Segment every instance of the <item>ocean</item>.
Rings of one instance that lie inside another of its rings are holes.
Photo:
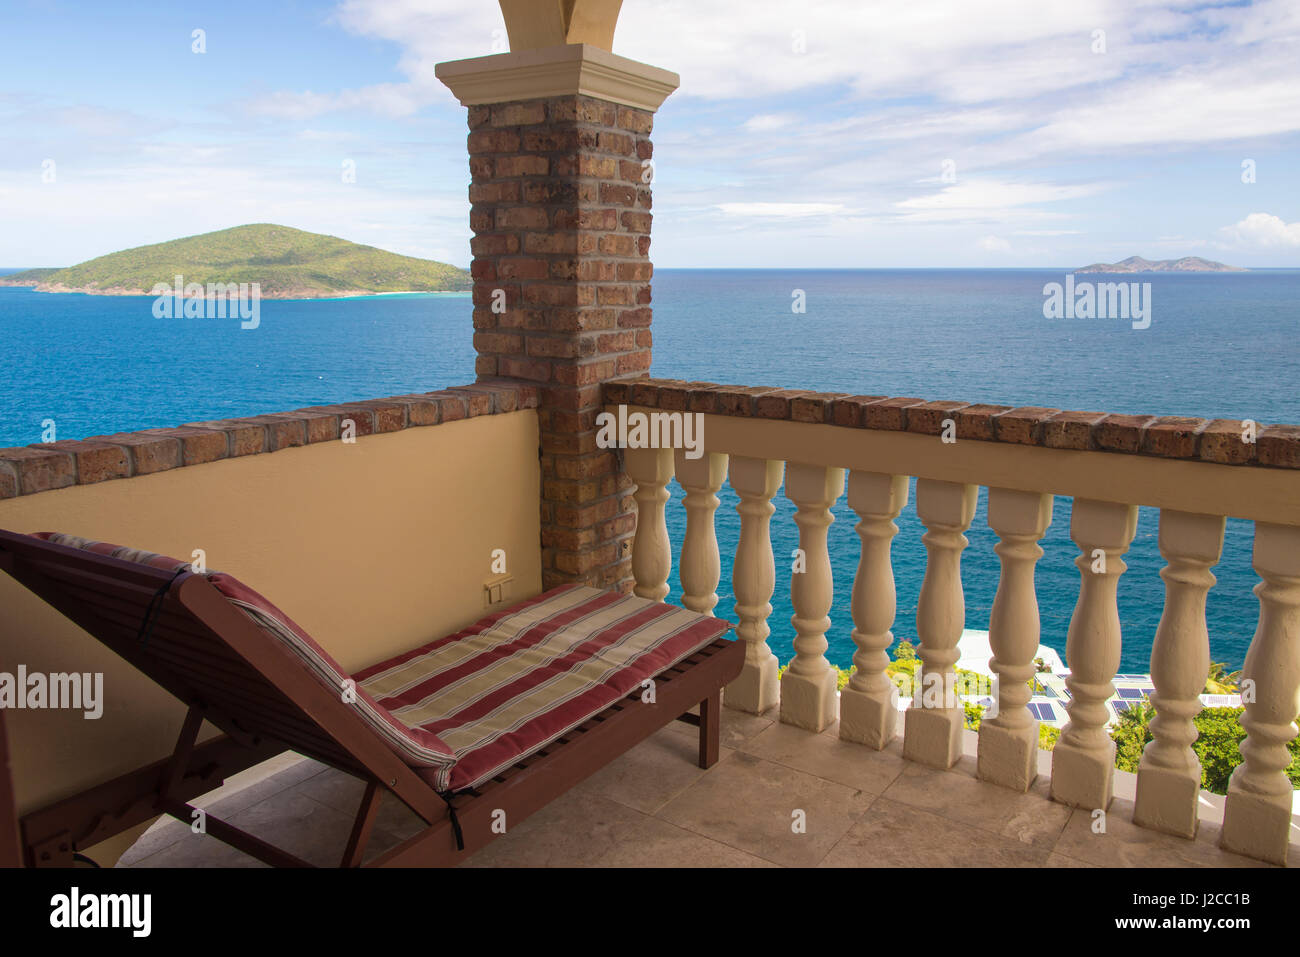
[[[658,270],[654,279],[654,375],[694,380],[1115,412],[1190,415],[1300,424],[1300,270],[1263,270],[1231,274],[1153,274],[1121,278],[1151,284],[1151,324],[1143,330],[1122,319],[1045,319],[1043,285],[1063,281],[1068,270]],[[149,297],[102,297],[0,288],[0,447],[41,442],[44,420],[54,419],[59,438],[73,438],[442,388],[474,380],[471,307],[468,295],[411,295],[261,303],[260,327],[243,331],[237,319],[154,319]],[[1240,668],[1257,620],[1250,523],[1231,519],[1207,610],[1213,658]],[[1124,631],[1121,673],[1145,672],[1163,601],[1156,510],[1143,508],[1118,595]],[[1069,501],[1059,497],[1037,572],[1043,642],[1061,651],[1078,588],[1077,549],[1068,537]],[[829,535],[836,587],[827,658],[848,668],[853,651],[849,595],[858,555],[855,517],[841,497]],[[967,628],[986,629],[998,578],[984,489],[962,561]],[[925,560],[913,491],[892,550],[899,598],[895,636],[915,640],[915,611]],[[791,657],[790,556],[798,541],[791,502],[778,493],[771,531],[778,568],[770,644],[783,663]],[[729,581],[739,525],[734,494],[724,486],[717,530],[724,561],[718,614],[733,619]],[[671,538],[679,546],[684,526],[680,489],[674,484],[668,509]],[[800,297],[807,311],[792,311]]]

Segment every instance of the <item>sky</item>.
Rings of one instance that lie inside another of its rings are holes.
[[[624,0],[612,51],[678,73],[682,84],[656,114],[653,260],[658,267],[817,268],[976,267],[1073,267],[1135,255],[1156,259],[1195,255],[1248,267],[1300,267],[1300,0],[1220,3],[1142,0]],[[167,0],[0,0],[0,267],[63,266],[126,248],[253,222],[273,222],[464,266],[470,259],[465,110],[434,76],[435,63],[505,50],[503,20],[495,0]]]

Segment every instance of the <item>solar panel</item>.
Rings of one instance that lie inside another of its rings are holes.
[[[1124,699],[1139,699],[1145,696],[1142,689],[1134,688],[1120,688],[1116,690],[1120,697]]]

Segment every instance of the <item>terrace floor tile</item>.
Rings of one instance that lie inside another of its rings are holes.
[[[817,864],[870,805],[874,795],[737,750],[719,762],[712,770],[662,809],[656,816],[767,860],[789,866],[812,866]]]
[[[943,771],[909,763],[884,792],[884,796],[893,801],[936,813],[950,820],[974,826],[1023,844],[1048,849],[1055,846],[1072,814],[1069,807],[1050,800],[1050,779],[1040,776],[1026,793],[983,782],[977,778],[977,759],[967,756],[960,759],[954,769]]]
[[[1091,815],[1049,800],[1050,760],[1040,761],[1040,779],[1024,794],[977,780],[973,734],[963,737],[966,753],[950,771],[927,768],[902,760],[900,737],[880,752],[839,740],[836,724],[818,734],[779,723],[775,710],[761,716],[723,709],[721,760],[707,772],[696,767],[698,729],[679,722],[664,728],[526,820],[507,823],[507,832],[463,863],[469,867],[564,866],[715,867],[824,866],[828,867],[987,866],[1062,867],[1214,867],[1267,866],[1218,849],[1217,799],[1208,802],[1199,835],[1193,842],[1137,827],[1132,821],[1133,776],[1119,771],[1104,833],[1095,833]],[[226,785],[193,803],[315,864],[338,864],[364,787],[358,779],[288,753],[232,777]],[[255,860],[168,817],[153,825],[121,858],[118,867],[259,867]],[[420,820],[391,795],[382,800],[367,860],[421,830]],[[1291,860],[1300,863],[1300,846],[1292,847]]]
[[[1012,841],[986,830],[880,796],[820,863],[824,867],[1035,867],[1045,865],[1049,854],[1047,850]]]

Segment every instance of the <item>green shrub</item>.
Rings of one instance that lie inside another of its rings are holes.
[[[1205,708],[1194,718],[1198,736],[1192,747],[1202,767],[1201,787],[1217,794],[1226,794],[1231,773],[1241,762],[1240,744],[1245,737],[1245,731],[1239,720],[1244,708]],[[1117,746],[1116,767],[1121,770],[1136,772],[1139,767],[1142,750],[1152,738],[1149,725],[1156,711],[1150,704],[1142,704],[1131,708],[1122,714],[1110,734]],[[1300,740],[1292,740],[1288,745],[1292,760],[1286,771],[1294,787],[1300,787]]]
[[[894,681],[896,675],[906,675],[911,683],[921,668],[922,663],[913,645],[905,639],[900,639],[894,658],[885,669],[885,675]],[[955,689],[958,694],[988,694],[991,690],[991,682],[989,678],[978,673],[964,669],[956,669],[956,678]],[[847,686],[853,670],[831,665],[837,676],[837,690],[841,691]],[[778,678],[784,675],[789,664],[779,666]]]
[[[1226,671],[1227,664],[1222,662],[1211,662],[1204,690],[1205,694],[1232,694],[1237,692],[1242,675],[1240,670],[1230,673]]]
[[[838,691],[842,691],[847,685],[853,669],[844,669],[834,665],[830,665],[836,673],[836,686]],[[779,666],[778,671],[778,680],[783,676],[788,667],[788,664]]]

